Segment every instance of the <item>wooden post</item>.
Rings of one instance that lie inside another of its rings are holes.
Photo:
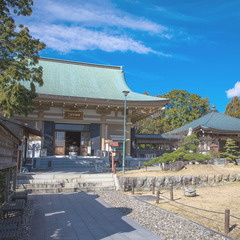
[[[14,171],[13,184],[13,191],[15,192],[16,191],[16,187],[17,173],[18,169],[16,166],[16,171]]]
[[[153,182],[152,187],[152,193],[154,196],[155,192],[155,182]]]
[[[114,172],[114,154],[112,150],[112,172]]]
[[[9,192],[10,178],[10,168],[6,168],[8,169],[5,169],[5,175],[6,173],[5,178],[5,190],[4,201],[7,202],[9,201]]]
[[[139,162],[138,167],[140,170],[141,166],[141,163]]]
[[[132,194],[134,194],[134,184],[132,184]]]
[[[171,185],[170,188],[170,200],[173,201],[173,185]]]
[[[158,189],[156,196],[156,203],[159,203],[160,195],[160,191]]]
[[[224,227],[225,234],[228,234],[229,232],[230,218],[230,210],[229,209],[225,209],[225,229]]]

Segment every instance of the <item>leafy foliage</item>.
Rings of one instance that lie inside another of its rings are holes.
[[[33,39],[29,32],[29,29],[21,24],[17,27],[12,16],[13,15],[31,16],[32,10],[33,0],[2,0],[0,3],[0,29],[1,33],[0,38],[0,66],[1,70],[0,75],[0,110],[4,116],[10,117],[15,113],[26,115],[33,110],[32,101],[36,96],[35,89],[35,83],[43,86],[42,73],[42,67],[35,67],[39,59],[39,51],[45,48],[45,44],[35,39]],[[29,89],[23,85],[24,80],[29,83]]]
[[[192,134],[192,135],[187,136],[184,141],[183,146],[185,150],[187,150],[195,152],[199,149],[198,148],[200,142],[196,135]]]
[[[167,162],[169,163],[181,160],[182,161],[193,161],[195,160],[199,162],[203,162],[207,160],[209,160],[212,158],[208,155],[204,155],[200,153],[197,153],[199,142],[199,141],[196,135],[190,135],[186,137],[182,145],[182,147],[178,148],[178,149],[171,153],[165,153],[161,156],[156,158],[154,158],[148,162],[147,162],[145,166],[149,166],[154,165],[159,163],[163,163]]]
[[[161,96],[159,97],[169,98],[170,100],[168,104],[166,105],[162,120],[163,126],[164,131],[167,132],[180,127],[197,119],[208,113],[210,110],[210,106],[208,98],[201,98],[199,95],[195,94],[191,94],[188,92],[184,90],[173,90],[168,93]]]
[[[226,160],[230,161],[234,161],[237,166],[237,161],[236,161],[238,158],[239,152],[239,148],[236,144],[236,143],[233,139],[229,138],[226,141],[226,143],[224,147],[227,150],[224,153],[225,157],[226,155]]]
[[[236,97],[233,97],[229,103],[227,105],[225,110],[225,114],[233,117],[240,118],[240,101],[239,97],[235,96]]]
[[[196,94],[191,94],[184,90],[171,90],[169,93],[156,96],[170,99],[169,103],[165,107],[165,111],[161,111],[147,118],[136,123],[136,133],[155,134],[159,134],[173,130],[201,117],[206,114],[210,111],[210,106],[208,98],[202,98]]]

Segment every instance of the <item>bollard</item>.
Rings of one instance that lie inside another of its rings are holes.
[[[170,188],[170,200],[173,201],[173,185],[171,185]]]
[[[141,163],[139,162],[138,167],[140,170],[141,166]]]
[[[116,172],[116,164],[114,164],[114,175]]]
[[[225,234],[228,234],[229,232],[230,218],[230,210],[229,209],[225,209],[225,227],[224,228]]]
[[[153,181],[152,188],[152,193],[154,196],[155,192],[155,183]]]
[[[134,194],[134,185],[132,185],[132,194]]]
[[[156,198],[156,203],[159,203],[160,195],[160,191],[157,191]]]

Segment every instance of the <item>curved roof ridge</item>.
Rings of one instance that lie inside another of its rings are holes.
[[[54,58],[40,57],[40,60],[45,61],[60,63],[70,64],[75,65],[80,65],[84,66],[93,67],[106,68],[111,69],[122,70],[123,66],[119,66],[109,65],[99,64],[83,62],[74,61],[70,60],[56,59]]]
[[[213,111],[209,113],[210,116],[209,117],[204,124],[201,124],[201,126],[203,126],[207,124],[211,119],[213,115],[214,112]],[[208,115],[207,113],[206,117]]]

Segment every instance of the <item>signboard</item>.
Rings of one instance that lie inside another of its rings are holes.
[[[118,142],[110,142],[110,146],[113,147],[118,147],[119,146]]]
[[[83,111],[73,110],[65,110],[63,113],[63,118],[66,119],[74,119],[83,120],[83,117],[84,115]]]

